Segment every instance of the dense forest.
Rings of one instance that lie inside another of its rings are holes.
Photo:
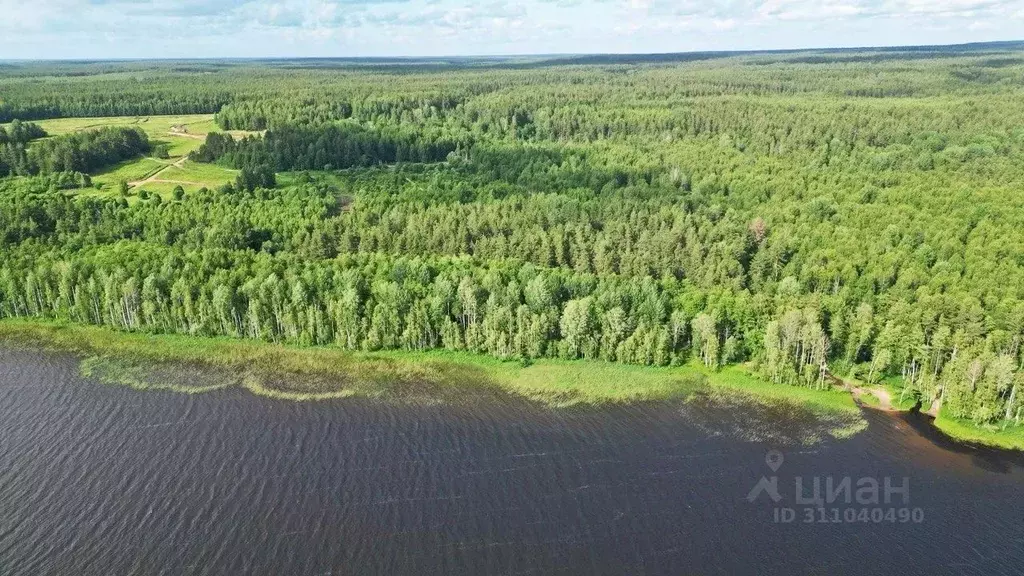
[[[15,175],[45,175],[69,173],[87,177],[87,173],[148,152],[151,148],[147,135],[137,128],[118,128],[110,127],[52,137],[32,142],[47,136],[44,130],[32,123],[22,123],[15,120],[7,131],[0,127],[0,177]]]
[[[964,50],[747,54],[688,61],[661,60],[403,65],[324,62],[291,67],[256,63],[86,64],[0,71],[0,119],[213,112],[221,129],[260,131],[243,139],[212,132],[191,159],[240,169],[236,182],[187,194],[127,198],[64,191],[52,174],[90,170],[149,150],[145,135],[123,128],[46,138],[21,122],[0,133],[0,171],[20,175],[0,180],[0,316],[54,318],[127,330],[232,337],[357,349],[466,349],[506,359],[583,358],[651,365],[748,363],[763,377],[782,384],[827,388],[835,377],[898,381],[925,404],[942,403],[943,414],[984,424],[1018,425],[1024,412],[1021,338],[1024,328],[1024,48],[1009,45]]]

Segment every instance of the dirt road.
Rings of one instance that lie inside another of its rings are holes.
[[[136,187],[151,183],[170,183],[186,185],[198,185],[199,183],[194,182],[164,179],[158,177],[169,169],[173,167],[181,168],[187,159],[187,156],[183,156],[173,163],[169,164],[158,170],[145,179],[128,183],[129,187]]]

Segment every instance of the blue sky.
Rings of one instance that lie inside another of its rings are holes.
[[[0,0],[0,59],[31,58],[332,56],[405,56],[502,54],[661,52],[956,43],[996,40],[1024,39],[1024,0],[529,0],[520,2],[441,0]]]

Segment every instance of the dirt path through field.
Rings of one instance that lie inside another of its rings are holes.
[[[199,140],[205,140],[206,135],[201,135],[184,132],[172,132],[167,132],[168,135],[178,137],[184,137]]]
[[[195,182],[160,179],[159,176],[169,169],[173,167],[181,168],[187,159],[187,156],[183,156],[176,161],[161,168],[145,179],[127,183],[131,187],[135,187],[144,185],[150,183],[169,183],[195,185],[200,184]]]

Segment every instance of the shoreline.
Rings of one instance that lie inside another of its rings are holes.
[[[529,399],[556,407],[580,404],[598,405],[668,399],[705,383],[714,388],[735,390],[770,400],[788,400],[818,409],[857,412],[856,404],[844,392],[775,385],[758,379],[739,366],[727,366],[713,372],[692,364],[669,367],[640,366],[591,360],[538,359],[527,363],[516,360],[503,360],[472,352],[387,350],[367,352],[320,346],[296,346],[240,339],[122,332],[102,327],[86,326],[60,322],[0,319],[0,342],[100,357],[157,362],[201,363],[213,367],[261,371],[273,373],[342,376],[349,387],[378,381],[383,377],[407,379],[421,378],[444,384],[469,376],[481,376],[481,386],[493,385]]]
[[[730,365],[713,372],[692,364],[674,367],[649,367],[588,360],[540,359],[527,363],[465,352],[436,351],[349,351],[338,348],[293,346],[239,339],[121,332],[107,328],[49,321],[0,319],[0,343],[74,353],[82,357],[82,374],[101,381],[141,389],[160,389],[186,393],[200,393],[240,386],[257,395],[289,401],[317,401],[351,397],[456,399],[471,393],[486,391],[503,393],[554,408],[624,404],[694,398],[699,391],[724,401],[739,398],[764,405],[783,404],[804,408],[821,418],[844,416],[847,421],[829,431],[836,438],[851,437],[867,427],[860,408],[883,409],[862,400],[867,391],[850,386],[821,390],[774,384],[758,379],[741,366]],[[957,441],[1015,450],[1024,449],[1024,437],[984,430],[939,416],[934,422],[936,428]],[[889,406],[886,411],[901,412]]]
[[[237,386],[259,396],[292,401],[319,401],[357,396],[384,399],[437,399],[457,401],[473,394],[496,393],[516,397],[551,408],[594,407],[675,400],[684,401],[696,399],[804,409],[822,421],[833,421],[829,435],[839,438],[854,436],[868,425],[848,393],[838,390],[818,390],[772,384],[756,378],[740,366],[727,366],[713,372],[692,364],[674,367],[649,367],[588,360],[539,359],[526,363],[465,352],[436,351],[349,351],[338,348],[293,346],[239,339],[121,332],[107,328],[50,321],[0,319],[0,344],[73,353],[82,358],[82,374],[104,382],[145,390],[169,390],[182,393],[200,393]]]
[[[922,410],[916,405],[910,408],[903,408],[893,403],[891,394],[884,386],[876,385],[871,386],[860,383],[852,384],[843,380],[855,402],[862,408],[896,415],[905,415],[917,413],[929,419],[934,431],[943,435],[952,441],[972,447],[1007,450],[1019,452],[1024,451],[1024,431],[1016,430],[1007,432],[996,427],[980,427],[970,422],[957,419],[947,415],[941,410],[937,413]]]

